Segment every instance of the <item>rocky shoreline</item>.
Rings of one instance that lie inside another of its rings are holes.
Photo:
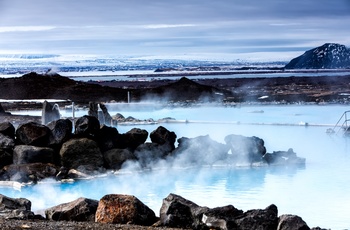
[[[119,133],[117,129],[101,123],[97,114],[93,114],[79,118],[75,122],[73,131],[73,122],[68,119],[61,119],[51,122],[46,125],[41,125],[41,117],[16,116],[9,114],[3,110],[1,115],[0,132],[0,158],[1,165],[0,180],[4,182],[34,184],[46,178],[52,178],[56,180],[75,180],[92,176],[112,170],[120,170],[126,161],[136,162],[140,168],[146,168],[160,160],[166,159],[170,162],[181,160],[183,164],[193,164],[184,157],[187,153],[200,165],[211,165],[217,163],[222,163],[256,165],[267,167],[271,165],[305,164],[305,159],[299,157],[290,149],[268,153],[264,145],[264,141],[257,137],[246,137],[238,135],[228,135],[225,139],[225,144],[214,141],[208,136],[201,136],[193,138],[182,137],[177,139],[178,145],[175,149],[176,134],[160,126],[150,134],[146,131],[141,129],[133,129],[126,133]],[[260,83],[249,89],[250,97],[240,97],[247,99],[248,103],[300,103],[348,103],[348,97],[349,89],[346,82],[349,77],[338,79],[320,78],[316,81],[312,80],[314,87],[307,83],[302,78],[297,81],[293,78],[287,79],[259,79]],[[34,218],[29,218],[31,211],[27,212],[28,216],[22,216],[21,212],[15,212],[11,210],[12,218],[0,217],[0,225],[2,229],[151,229],[171,229],[178,226],[171,225],[160,222],[152,226],[116,223],[110,224],[106,223],[102,224],[91,221],[80,222],[69,220],[54,221],[38,216]],[[193,218],[191,224],[195,223],[200,225],[184,225],[179,228],[197,228],[205,229],[214,228],[213,222],[220,225],[215,229],[255,229],[257,225],[249,225],[245,227],[232,227],[238,218],[231,215],[237,211],[233,206],[228,206],[213,214],[213,210],[203,209],[199,219]],[[261,219],[261,213],[266,214],[274,219],[272,227],[265,222],[261,222],[262,229],[293,229],[296,223],[301,223],[304,229],[310,229],[300,217],[293,216],[277,215],[277,207],[272,205],[265,209],[253,210],[241,212],[239,218],[245,215],[252,220]],[[208,83],[220,86],[226,85],[223,90],[234,89],[244,90],[244,85],[249,83],[251,79],[225,80],[217,80],[211,79]],[[169,194],[180,199],[173,211],[181,216],[175,218],[175,223],[183,223],[176,218],[189,216],[191,208],[182,205],[192,203],[179,198],[174,194]],[[184,79],[181,83],[198,89],[207,90]],[[206,211],[214,216],[209,218],[212,222],[203,223],[203,216]],[[226,102],[230,104],[235,104],[238,97],[227,97]],[[290,221],[290,228],[279,225],[284,218]],[[201,152],[198,146],[205,149],[208,154],[202,155],[195,155]],[[280,99],[270,96],[272,92],[283,95]],[[298,95],[287,101],[283,100],[289,95]],[[300,89],[308,89],[307,94],[312,96],[304,96],[305,91]],[[263,99],[256,99],[263,95],[270,95]],[[146,142],[149,134],[152,142]],[[287,86],[292,80],[293,86]],[[228,150],[235,154],[227,154]],[[335,88],[341,84],[342,88]],[[107,116],[104,121],[111,118]],[[124,83],[119,82],[118,86]]]

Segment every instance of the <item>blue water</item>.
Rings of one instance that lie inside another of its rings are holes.
[[[350,202],[350,137],[344,136],[342,132],[331,135],[327,134],[325,130],[336,123],[344,111],[348,110],[349,106],[340,105],[308,106],[246,106],[239,108],[205,107],[201,108],[187,108],[165,109],[143,112],[127,111],[110,111],[112,115],[117,112],[121,113],[125,116],[133,116],[140,119],[171,117],[189,122],[177,123],[161,123],[164,127],[176,133],[179,138],[183,136],[190,137],[209,134],[211,138],[223,143],[224,137],[229,134],[240,134],[246,136],[256,136],[263,139],[268,152],[291,149],[299,156],[306,158],[306,166],[292,167],[276,167],[236,168],[219,166],[209,167],[197,167],[184,169],[180,167],[172,168],[156,167],[152,171],[140,172],[125,170],[121,174],[109,176],[94,180],[62,185],[54,183],[46,183],[23,189],[19,191],[11,189],[0,188],[0,192],[6,195],[14,197],[26,197],[33,202],[33,209],[39,212],[45,208],[83,196],[96,199],[100,199],[103,195],[113,193],[131,194],[136,196],[158,214],[163,199],[170,193],[176,193],[203,206],[214,207],[230,204],[244,211],[257,208],[264,208],[273,203],[277,205],[280,214],[295,214],[300,216],[312,227],[320,226],[324,228],[341,229],[350,228],[350,221],[348,217]],[[137,127],[152,131],[159,125],[142,125]],[[122,133],[127,131],[134,127],[118,125],[118,130]]]

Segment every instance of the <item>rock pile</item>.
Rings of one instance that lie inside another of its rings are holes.
[[[225,230],[234,229],[251,229],[274,230],[301,229],[306,230],[310,229],[306,222],[299,216],[290,214],[278,216],[278,209],[276,205],[272,204],[264,209],[257,209],[249,210],[245,212],[231,205],[221,207],[211,208],[200,206],[189,200],[175,194],[170,194],[164,199],[159,212],[160,217],[157,217],[151,209],[136,197],[131,195],[113,194],[107,194],[98,201],[86,198],[79,198],[73,201],[52,207],[45,210],[45,217],[35,215],[31,210],[31,203],[29,200],[22,198],[15,199],[0,195],[0,204],[1,218],[8,219],[17,219],[28,220],[39,219],[51,221],[74,221],[91,223],[93,222],[100,223],[103,230],[103,224],[119,224],[138,225],[142,228],[150,228],[148,226],[167,228],[196,229],[221,229]],[[315,227],[314,230],[321,230],[321,227]]]
[[[286,164],[305,163],[305,159],[297,157],[291,148],[287,151],[276,151],[272,153],[267,153],[263,140],[257,137],[246,137],[232,134],[225,137],[226,145],[210,139],[209,135],[192,138],[183,137],[178,139],[178,147],[175,146],[177,135],[161,126],[149,134],[145,129],[134,128],[125,133],[119,133],[117,129],[100,123],[96,117],[87,115],[77,119],[74,132],[72,122],[68,119],[60,119],[44,125],[33,122],[21,124],[16,130],[10,122],[0,123],[0,177],[0,181],[35,182],[48,177],[60,180],[65,179],[78,178],[82,176],[94,175],[109,170],[120,170],[125,162],[133,162],[141,168],[148,168],[160,161],[165,161],[170,164],[179,164],[185,166],[194,165],[198,166],[219,164],[223,165]],[[151,142],[145,142],[150,137]]]

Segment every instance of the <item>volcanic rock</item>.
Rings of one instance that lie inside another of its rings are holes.
[[[305,158],[302,158],[298,157],[296,153],[291,148],[287,151],[273,151],[273,153],[266,153],[263,157],[264,160],[269,164],[283,165],[298,164],[304,164],[305,162]]]
[[[136,161],[137,159],[133,153],[128,149],[111,149],[103,153],[104,158],[106,166],[106,168],[111,169],[117,170],[121,169],[122,166],[124,162],[131,160],[132,161]]]
[[[94,137],[99,131],[100,127],[100,123],[96,117],[86,115],[81,117],[76,121],[75,128],[75,134],[79,136],[86,137],[90,137],[90,136]]]
[[[74,139],[71,139],[63,144],[60,151],[61,161],[62,166],[69,169],[73,168],[74,169],[80,169],[80,170],[84,169],[88,171],[94,171],[100,169],[103,165],[103,156],[96,142],[90,139],[86,138],[78,138]]]
[[[100,199],[97,209],[95,217],[95,221],[101,223],[126,224],[134,224],[148,226],[154,224],[157,220],[155,213],[138,199],[134,196],[129,195],[112,194],[106,195]]]
[[[13,163],[13,158],[12,151],[10,152],[4,149],[0,148],[0,169],[7,165],[9,165]]]
[[[224,140],[229,147],[231,151],[231,157],[233,162],[243,163],[247,163],[250,164],[256,162],[261,162],[262,160],[263,155],[266,153],[266,149],[264,145],[264,141],[263,140],[259,138],[254,136],[252,137],[247,137],[240,135],[239,135],[232,134],[225,137]]]
[[[25,183],[32,182],[36,183],[36,182],[46,178],[55,178],[56,174],[59,172],[59,168],[56,166],[52,164],[48,163],[32,163],[28,164],[23,164],[17,165],[13,164],[5,166],[1,171],[0,169],[0,180],[5,181],[16,181]]]
[[[104,152],[112,149],[117,147],[120,135],[118,131],[115,127],[105,126],[107,125],[102,125],[98,133],[95,138],[102,152]]]
[[[15,137],[15,128],[12,123],[8,122],[1,122],[0,125],[0,133],[5,135],[9,137],[14,139]]]
[[[200,136],[193,138],[189,138],[183,137],[178,140],[179,146],[172,152],[172,156],[179,162],[186,165],[191,164],[199,164],[201,165],[208,164],[212,165],[216,162],[224,160],[227,158],[229,148],[225,145],[215,141],[210,138],[208,134],[204,136]]]
[[[45,210],[45,213],[46,219],[50,220],[59,221],[94,221],[95,219],[95,214],[97,209],[98,203],[98,202],[99,201],[86,198],[79,198],[71,202],[58,205]]]
[[[323,45],[307,51],[302,55],[291,60],[285,67],[287,69],[333,69],[346,68],[350,68],[350,49],[349,49],[343,45],[332,43],[327,43]]]
[[[51,134],[49,140],[50,140],[49,143],[50,146],[61,146],[65,141],[69,140],[72,136],[72,122],[68,119],[60,119],[49,123],[47,126],[51,131]]]
[[[277,230],[310,230],[310,229],[306,223],[301,217],[294,215],[281,215],[279,218],[278,227],[277,225]]]
[[[54,165],[54,150],[50,148],[46,147],[41,147],[26,145],[18,145],[14,148],[13,155],[13,164],[18,164],[39,163],[53,163]]]
[[[12,151],[15,145],[15,141],[14,138],[12,138],[1,133],[0,134],[0,148],[5,149],[11,151]]]
[[[244,213],[243,215],[236,218],[232,221],[229,224],[229,228],[227,229],[256,229],[267,230],[276,229],[278,224],[278,210],[276,206],[272,204],[265,209],[258,209],[250,210]]]
[[[153,143],[156,143],[161,145],[166,144],[170,145],[171,149],[172,150],[176,149],[174,144],[176,140],[176,136],[177,137],[175,133],[168,130],[162,126],[159,126],[158,128],[150,133],[150,138]]]
[[[203,214],[202,221],[204,224],[210,228],[221,229],[229,229],[230,221],[235,220],[233,219],[237,218],[243,214],[243,211],[238,209],[231,205],[226,205],[228,206],[213,208],[207,211]]]
[[[11,198],[0,194],[0,216],[4,217],[6,219],[33,219],[35,216],[33,212],[31,212],[31,201],[27,199],[23,198]]]
[[[138,146],[146,142],[148,136],[148,132],[146,130],[137,128],[134,128],[132,129],[126,133],[122,134],[120,134],[119,139],[120,140],[117,145],[116,147],[119,148],[123,149],[124,148],[129,148],[133,150],[135,150]]]
[[[206,207],[201,207],[193,202],[186,199],[178,195],[171,193],[164,199],[160,211],[160,225],[169,227],[186,228],[194,228],[200,225],[202,220],[201,219],[203,213],[207,212],[210,209]]]
[[[170,145],[166,144],[161,145],[156,143],[145,143],[140,145],[135,149],[134,154],[138,160],[141,166],[146,167],[152,163],[154,163],[158,161],[158,160],[165,159],[171,153],[173,149]]]
[[[42,114],[42,122],[43,124],[47,124],[53,121],[60,119],[61,116],[60,113],[58,104],[54,104],[50,103],[45,100],[43,103]]]
[[[51,132],[49,128],[46,126],[34,122],[30,122],[21,125],[17,128],[16,132],[16,136],[19,143],[27,145],[42,146],[48,146],[50,136]]]

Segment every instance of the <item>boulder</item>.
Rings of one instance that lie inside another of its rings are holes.
[[[134,128],[132,129],[126,133],[122,134],[120,134],[118,143],[117,144],[116,148],[124,149],[125,148],[130,148],[131,150],[135,150],[138,146],[142,144],[146,141],[148,137],[148,133],[146,130],[137,128]]]
[[[228,155],[228,147],[225,145],[217,142],[213,140],[208,135],[204,136],[200,136],[193,138],[189,138],[183,137],[178,140],[179,146],[171,153],[176,159],[180,163],[185,165],[192,164],[200,164],[202,165],[207,164],[211,165],[217,162],[222,161],[226,159]]]
[[[11,151],[12,151],[15,146],[15,142],[14,138],[12,138],[1,133],[0,134],[0,148],[5,149]]]
[[[15,138],[15,128],[12,123],[8,122],[1,122],[0,125],[0,133],[13,139]]]
[[[51,131],[50,139],[49,144],[51,146],[61,146],[65,141],[69,140],[72,136],[72,126],[73,126],[72,122],[68,119],[60,119],[49,123],[47,126]]]
[[[97,209],[95,217],[95,221],[100,223],[123,224],[133,224],[147,226],[154,224],[157,220],[155,213],[138,199],[134,196],[129,195],[112,194],[106,195],[100,199]]]
[[[169,227],[186,228],[195,228],[202,224],[202,215],[210,209],[206,207],[201,207],[196,204],[195,203],[175,194],[169,194],[163,201],[160,211],[160,225]]]
[[[13,155],[13,163],[16,164],[40,163],[54,163],[54,150],[50,148],[46,147],[40,147],[28,145],[18,145],[14,148]]]
[[[238,209],[231,205],[226,205],[228,206],[213,208],[205,212],[202,217],[202,221],[207,227],[217,229],[229,229],[230,221],[235,220],[233,219],[237,218],[243,214],[243,211]]]
[[[310,229],[306,223],[301,217],[294,215],[281,215],[279,218],[277,229],[278,230],[310,230]]]
[[[97,137],[96,135],[96,140],[102,152],[108,151],[108,150],[116,148],[119,138],[119,134],[118,130],[114,127],[106,126],[107,125],[102,125],[99,131]]]
[[[42,114],[42,124],[46,124],[45,125],[53,121],[60,119],[60,113],[58,104],[54,104],[50,103],[45,100],[43,103]]]
[[[30,122],[21,125],[17,128],[16,133],[17,140],[18,140],[20,144],[30,145],[39,146],[46,146],[48,145],[51,132],[49,128],[46,126],[39,124],[35,122]]]
[[[129,160],[136,161],[137,159],[133,153],[128,149],[112,149],[103,153],[106,168],[111,169],[118,170],[122,168],[123,163]]]
[[[275,151],[272,153],[266,153],[263,157],[263,158],[268,164],[281,165],[301,164],[305,164],[305,158],[303,158],[297,157],[297,155],[293,150],[291,147],[288,151]]]
[[[102,124],[111,125],[112,125],[112,120],[113,120],[111,116],[108,111],[107,107],[102,103],[99,104],[101,111],[102,109],[102,114],[99,116],[103,116],[104,123]]]
[[[95,214],[97,209],[98,203],[98,202],[99,201],[86,198],[80,198],[68,203],[64,203],[50,208],[45,210],[45,213],[46,219],[50,220],[59,221],[94,221],[95,219]]]
[[[90,136],[94,137],[99,131],[100,127],[100,123],[97,118],[93,116],[89,116],[85,115],[85,116],[78,118],[78,119],[75,124],[75,134],[80,136],[83,137],[90,137]]]
[[[233,219],[228,225],[229,225],[228,229],[258,229],[265,230],[276,229],[278,224],[278,210],[276,206],[272,204],[265,209],[258,209],[250,210],[246,212],[242,215]]]
[[[33,219],[35,216],[33,212],[31,212],[31,203],[32,202],[27,199],[23,198],[11,198],[0,194],[0,216],[6,219]]]
[[[138,162],[142,165],[140,166],[146,167],[152,163],[154,163],[158,161],[158,160],[165,159],[171,152],[173,150],[171,146],[167,144],[162,145],[155,143],[145,143],[140,145],[135,149],[134,154],[138,160]]]
[[[9,165],[13,163],[13,156],[12,152],[10,152],[4,149],[0,148],[0,169],[7,165]]]
[[[239,135],[232,134],[225,137],[224,140],[229,147],[231,151],[231,157],[233,162],[236,163],[250,164],[256,162],[261,162],[262,160],[263,155],[266,153],[266,149],[264,145],[264,141],[263,140],[259,138],[254,136],[252,137],[247,137]]]
[[[150,138],[152,142],[152,143],[156,143],[161,145],[166,144],[167,144],[171,146],[171,151],[175,149],[175,145],[174,144],[176,140],[176,136],[177,137],[175,133],[168,130],[162,126],[159,126],[158,128],[150,133]]]
[[[29,164],[21,164],[19,165],[13,164],[5,166],[0,172],[0,180],[5,181],[16,181],[26,183],[33,182],[31,183],[36,183],[36,182],[46,178],[55,178],[57,173],[59,172],[59,168],[56,166],[52,164],[48,163],[33,163]]]
[[[61,161],[62,166],[69,169],[73,168],[82,170],[93,171],[100,169],[103,165],[103,156],[96,142],[90,139],[86,138],[75,138],[77,139],[72,139],[64,143],[60,151]]]

